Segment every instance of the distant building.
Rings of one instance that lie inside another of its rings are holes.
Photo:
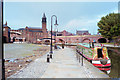
[[[3,25],[3,42],[5,43],[9,43],[10,41],[10,28],[11,27],[7,26],[7,21],[6,24]]]
[[[47,38],[48,38],[48,34],[46,26],[46,20],[47,22],[46,17],[44,12],[42,19],[42,28],[38,27],[30,27],[26,26],[25,28],[21,28],[17,30],[9,30],[9,33],[10,34],[9,37],[10,38],[12,39],[9,41],[14,42],[25,42],[36,43],[40,40],[38,39]],[[4,35],[8,35],[8,34],[4,34]],[[6,27],[5,27],[5,28],[9,29]]]
[[[77,30],[76,33],[76,35],[92,35],[87,31],[89,30]]]
[[[21,28],[17,30],[13,30],[9,31],[11,32],[11,37],[10,35],[11,39],[11,42],[24,42],[37,43],[37,39],[41,39],[45,37],[41,28],[37,27],[36,28],[34,27],[27,27],[26,25],[26,28]]]
[[[63,36],[73,36],[73,34],[65,30],[63,30],[62,33]]]
[[[75,35],[65,30],[61,31],[53,31],[52,34],[53,36],[57,35],[58,36],[71,36]],[[48,33],[50,38],[51,34],[50,31]]]

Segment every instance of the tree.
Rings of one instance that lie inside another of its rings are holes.
[[[118,37],[120,37],[120,14],[118,13],[109,13],[111,14],[104,16],[106,17],[102,17],[100,21],[99,21],[97,25],[98,25],[99,29],[98,30],[101,35],[106,38],[108,38],[108,40],[115,40],[116,43]]]

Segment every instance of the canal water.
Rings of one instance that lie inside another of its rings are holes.
[[[120,48],[118,48],[108,47],[108,54],[111,61],[111,70],[109,74],[108,75],[113,78],[120,78]]]

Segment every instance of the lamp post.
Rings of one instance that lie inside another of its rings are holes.
[[[57,30],[56,33],[56,37],[57,39],[58,28],[55,30]],[[57,43],[57,40],[56,41]]]
[[[50,58],[52,58],[53,51],[52,48],[52,18],[55,17],[56,19],[55,24],[53,24],[57,26],[58,25],[57,22],[57,16],[56,15],[52,15],[51,18],[51,39],[50,52]]]
[[[57,31],[57,26],[56,24],[55,33],[55,38],[54,36],[55,42],[54,41],[55,44],[54,49],[57,49],[56,42],[57,33],[58,29]]]

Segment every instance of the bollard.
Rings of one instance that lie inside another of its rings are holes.
[[[47,55],[47,60],[48,64],[50,62],[50,58],[48,53]]]
[[[52,59],[52,54],[50,54],[50,58]]]

